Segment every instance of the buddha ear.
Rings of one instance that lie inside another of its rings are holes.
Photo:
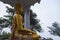
[[[21,12],[23,12],[23,8],[21,8]]]

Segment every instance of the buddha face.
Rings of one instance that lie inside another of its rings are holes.
[[[14,11],[19,14],[20,14],[24,11],[23,10],[20,4],[18,3],[16,3],[14,7]]]
[[[15,11],[17,14],[22,14],[22,10],[20,9],[19,9]]]

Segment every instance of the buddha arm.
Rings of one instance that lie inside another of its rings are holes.
[[[15,21],[17,25],[16,28],[17,26],[17,30],[18,30],[25,33],[32,33],[36,34],[36,33],[28,29],[23,28],[23,27],[22,23],[23,24],[22,20],[23,20],[22,16],[18,14],[16,14],[15,17],[16,17],[16,21]]]
[[[16,25],[15,21],[15,17],[13,17],[12,24],[11,32],[12,31],[14,30]]]
[[[14,36],[15,28],[15,17],[13,17],[12,23],[11,34],[9,40],[14,40]]]

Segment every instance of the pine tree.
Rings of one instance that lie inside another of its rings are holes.
[[[56,22],[54,22],[53,24],[52,22],[52,27],[47,27],[51,30],[49,32],[54,35],[60,36],[60,24]]]

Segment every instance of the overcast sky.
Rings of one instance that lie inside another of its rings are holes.
[[[56,22],[60,23],[60,16],[59,18],[60,14],[60,0],[41,0],[41,3],[40,4],[36,3],[34,6],[31,6],[31,9],[34,10],[32,11],[38,15],[37,19],[38,17],[40,19],[40,23],[43,29],[44,29],[44,33],[40,33],[40,35],[43,37],[47,37],[45,38],[49,37],[53,38],[55,40],[60,40],[60,37],[56,36],[54,36],[49,33],[48,32],[49,28],[48,30],[47,26],[51,26],[53,22],[54,24],[55,20]]]
[[[33,7],[32,5],[31,8],[35,14],[36,13],[38,15],[37,18],[40,19],[40,23],[42,27],[44,30],[44,32],[43,33],[39,33],[39,35],[43,36],[41,37],[47,37],[45,38],[49,37],[48,38],[50,37],[54,39],[55,40],[60,40],[60,37],[51,35],[48,31],[49,29],[48,30],[47,26],[51,26],[53,22],[54,23],[56,20],[59,24],[60,22],[60,16],[59,18],[60,14],[60,0],[41,0],[41,3],[40,4],[36,3]],[[1,17],[6,14],[7,14],[6,11],[6,5],[8,5],[1,2],[0,3],[0,17]],[[10,5],[9,7],[11,7]],[[5,29],[6,31],[6,28]]]

